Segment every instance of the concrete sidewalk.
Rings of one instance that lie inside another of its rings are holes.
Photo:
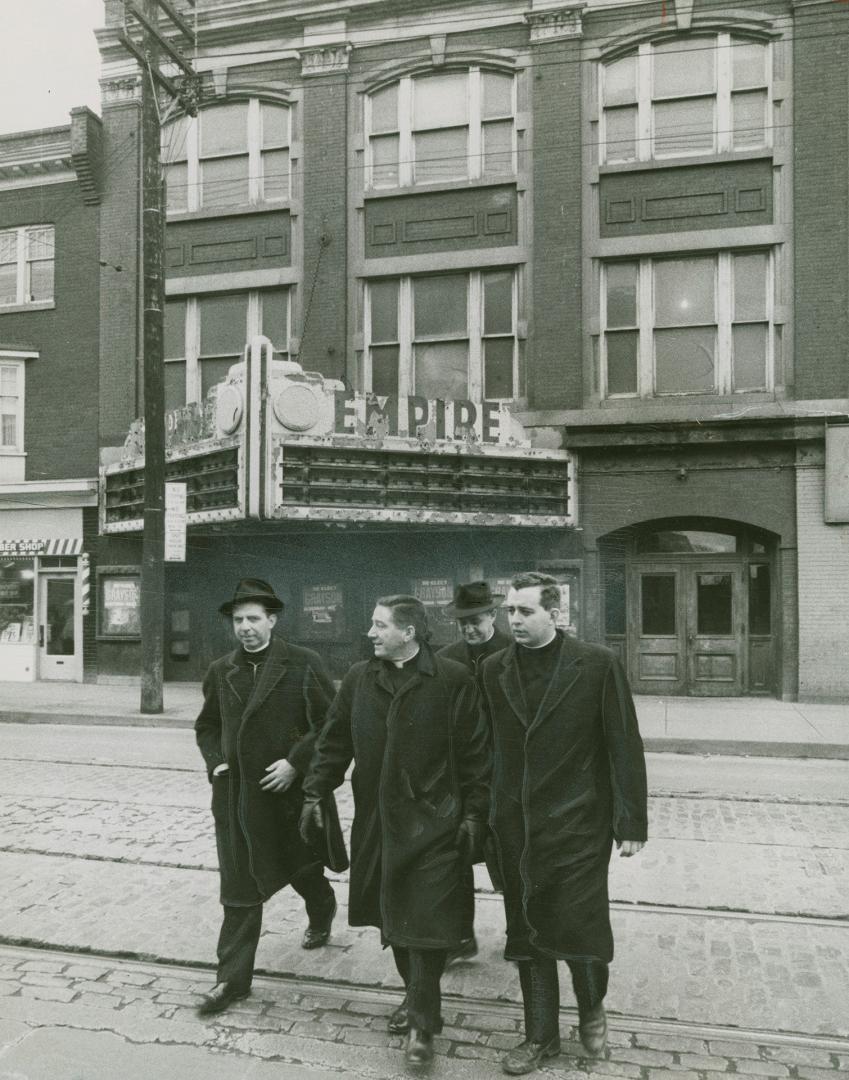
[[[638,696],[636,702],[641,731],[648,751],[658,752],[849,759],[849,704],[801,704],[762,698],[689,698]],[[183,728],[192,726],[201,701],[200,683],[167,683],[164,689],[164,713],[152,716],[139,713],[139,685],[35,682],[29,683],[0,682],[0,722],[94,724]]]

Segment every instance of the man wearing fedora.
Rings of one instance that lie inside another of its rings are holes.
[[[232,599],[221,605],[220,613],[231,620],[238,648],[212,663],[203,682],[204,703],[194,728],[212,787],[212,807],[218,852],[223,920],[219,937],[217,983],[198,1008],[201,1015],[213,1015],[249,995],[265,900],[289,883],[304,898],[309,923],[301,944],[308,950],[326,945],[336,907],[334,891],[325,877],[323,863],[338,871],[347,867],[335,806],[325,805],[325,844],[307,845],[301,838],[298,826],[303,800],[301,780],[310,767],[314,746],[335,692],[318,654],[291,644],[272,634],[283,604],[267,581],[248,578],[238,582]]]
[[[446,611],[456,619],[462,640],[440,648],[438,655],[460,662],[471,672],[480,688],[480,666],[485,658],[511,645],[511,639],[495,626],[496,609],[505,596],[493,593],[487,581],[475,581],[455,587],[453,601],[446,606]],[[464,939],[458,949],[449,954],[448,963],[472,958],[478,953],[478,946],[474,931],[474,912],[475,904],[473,867],[468,865],[462,900],[465,923]],[[488,870],[496,888],[500,888],[500,879],[493,853],[487,850],[486,859]]]

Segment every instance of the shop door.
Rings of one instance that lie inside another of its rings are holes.
[[[685,693],[687,672],[685,623],[686,609],[682,595],[682,572],[678,566],[657,563],[647,567],[635,566],[630,579],[629,625],[631,642],[631,682],[635,692],[668,695],[680,695]]]
[[[40,679],[77,681],[79,674],[81,649],[78,641],[75,590],[75,577],[71,575],[40,575],[39,635],[39,660],[38,673]]]
[[[742,668],[743,641],[746,633],[742,612],[742,568],[724,563],[711,565],[700,563],[687,569],[687,665],[688,693],[698,696],[733,696],[741,694],[743,689]]]

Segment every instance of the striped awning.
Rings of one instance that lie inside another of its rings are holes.
[[[82,538],[65,537],[48,539],[44,538],[25,538],[0,540],[0,558],[5,557],[31,558],[37,556],[78,556],[82,551]]]

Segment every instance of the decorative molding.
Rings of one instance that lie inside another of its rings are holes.
[[[676,21],[678,32],[684,32],[690,30],[693,16],[694,0],[674,0]]]
[[[348,42],[338,44],[309,47],[297,51],[302,65],[301,71],[302,77],[312,77],[347,72],[349,68],[349,59],[353,46]]]
[[[583,34],[582,23],[582,13],[586,4],[578,3],[563,6],[545,11],[532,11],[525,13],[524,18],[530,29],[530,43],[536,43],[581,38]]]
[[[101,99],[103,107],[131,102],[140,102],[141,96],[141,81],[139,76],[128,76],[122,78],[101,80]]]
[[[439,34],[430,36],[431,59],[434,67],[441,67],[445,63],[447,34]]]

